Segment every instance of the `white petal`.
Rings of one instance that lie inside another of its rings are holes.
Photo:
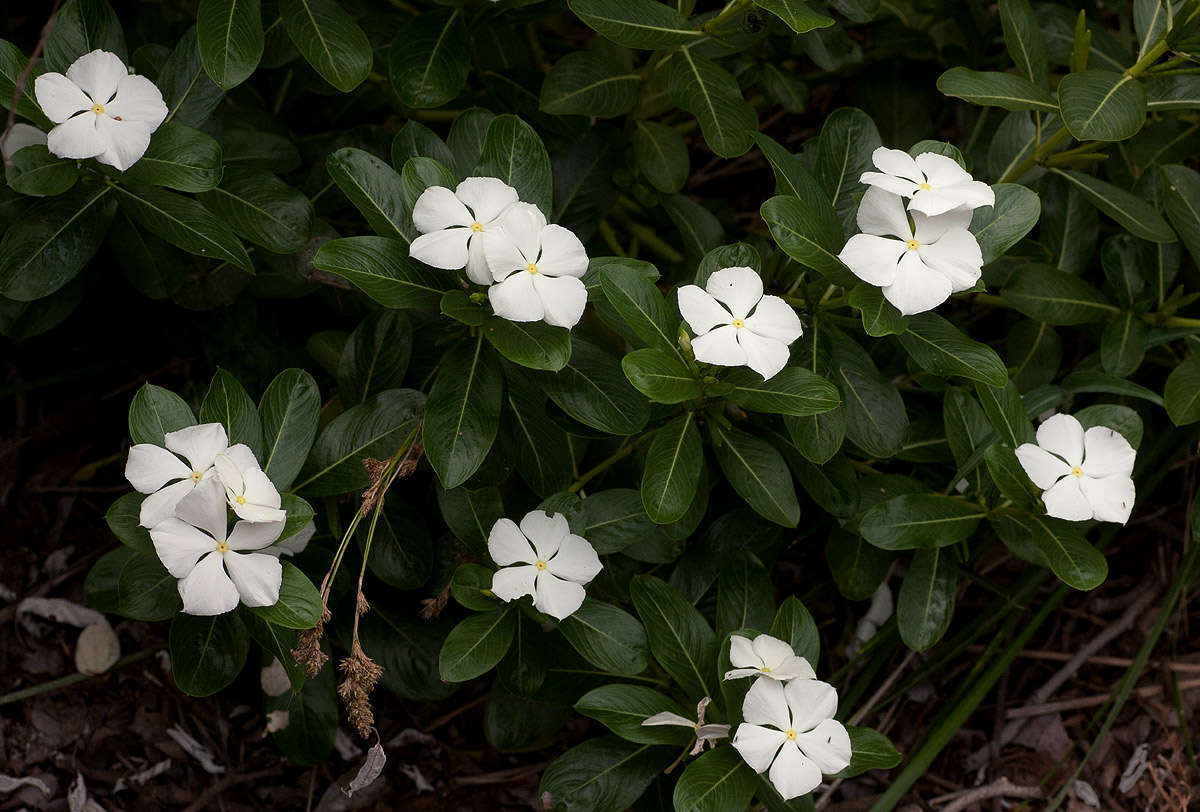
[[[261,553],[278,556],[291,556],[303,552],[316,532],[315,522],[309,521],[307,525],[295,534],[266,548],[261,549]]]
[[[469,228],[452,227],[442,230],[436,230],[422,235],[413,240],[409,247],[410,257],[432,267],[447,270],[457,270],[463,268],[468,262],[468,243],[473,233]]]
[[[541,571],[536,578],[534,605],[537,610],[561,621],[579,609],[585,597],[584,587],[578,583],[558,578],[546,571]]]
[[[731,680],[744,678],[750,676],[758,676],[762,675],[761,669],[757,667],[744,667],[728,670],[723,676],[723,680]]]
[[[919,186],[917,182],[886,174],[875,172],[864,172],[860,177],[860,182],[894,195],[905,197],[911,197],[918,192]]]
[[[1050,417],[1037,428],[1036,437],[1039,446],[1063,458],[1069,466],[1081,466],[1084,456],[1084,431],[1078,420],[1073,416],[1059,413]]]
[[[837,711],[838,701],[837,691],[832,685],[818,680],[794,680],[785,685],[784,692],[792,714],[792,727],[799,732],[811,730],[821,721],[833,717]]]
[[[923,173],[928,184],[936,188],[972,181],[972,176],[952,158],[938,153],[928,152],[918,155],[915,159],[915,163]]]
[[[281,504],[281,496],[267,475],[260,468],[251,468],[243,472],[245,487],[244,494],[248,502],[270,508],[279,508]]]
[[[551,224],[544,227],[540,234],[541,253],[537,261],[540,272],[552,276],[564,276],[581,277],[588,269],[588,258],[583,244],[573,232],[558,225]]]
[[[1136,494],[1134,482],[1127,474],[1116,474],[1098,478],[1085,475],[1078,480],[1082,492],[1092,506],[1095,520],[1124,524],[1128,521],[1135,499]]]
[[[502,281],[515,272],[526,272],[532,258],[527,258],[509,233],[496,226],[486,233],[487,237],[483,247],[485,259],[492,277],[497,282]],[[536,250],[532,257],[536,257]]]
[[[910,211],[930,216],[936,216],[951,212],[964,206],[967,212],[982,205],[993,205],[995,196],[986,184],[974,181],[969,183],[918,191],[913,197],[909,205]]]
[[[92,100],[73,82],[61,73],[46,73],[36,78],[34,84],[35,96],[44,114],[52,121],[59,124],[65,122],[80,111],[89,110],[93,104]]]
[[[852,754],[850,739],[846,727],[834,719],[825,719],[809,732],[798,733],[796,743],[805,755],[815,763],[822,773],[829,775],[836,774],[849,765]]]
[[[747,363],[746,351],[738,341],[736,328],[731,325],[725,325],[705,334],[692,339],[691,345],[697,361],[725,366],[740,366]]]
[[[760,669],[764,664],[761,658],[757,653],[750,639],[739,635],[731,635],[729,657],[731,665],[740,668]]]
[[[642,726],[679,726],[691,728],[695,728],[695,723],[680,715],[669,711],[663,711],[646,718],[641,723]]]
[[[219,482],[211,478],[202,481],[180,500],[176,508],[176,515],[182,520],[205,531],[215,539],[221,541],[225,539],[227,530],[227,506],[225,493]]]
[[[224,556],[224,564],[229,577],[236,587],[242,602],[248,606],[271,606],[278,602],[282,578],[282,565],[276,556],[257,553],[244,554],[231,551]]]
[[[196,483],[188,478],[167,486],[147,496],[141,504],[139,516],[139,524],[144,527],[151,528],[166,519],[174,517],[179,503],[184,497],[191,493]]]
[[[893,236],[901,240],[907,240],[914,235],[904,208],[903,200],[898,195],[877,187],[872,187],[866,191],[858,209],[857,220],[860,229],[868,235],[881,236]]]
[[[208,616],[223,614],[236,608],[240,596],[237,588],[224,569],[222,557],[216,553],[210,553],[188,575],[179,582],[178,589],[183,602],[183,612],[193,615]]]
[[[1071,467],[1060,458],[1032,443],[1025,443],[1015,448],[1015,455],[1032,482],[1039,488],[1044,490],[1049,488],[1064,476],[1070,475]]]
[[[762,280],[758,273],[747,267],[731,267],[716,271],[710,276],[706,285],[706,290],[719,301],[726,305],[735,318],[745,318],[750,311],[762,298],[763,290]]]
[[[742,710],[744,721],[757,725],[766,724],[785,730],[793,727],[790,711],[783,685],[775,681],[767,679],[757,679],[744,697]]]
[[[67,70],[66,77],[89,95],[94,102],[105,105],[113,98],[122,79],[128,76],[127,68],[116,54],[98,49],[77,58]]]
[[[206,423],[185,428],[165,434],[165,444],[167,448],[185,457],[192,466],[193,471],[205,471],[213,465],[216,455],[226,451],[229,445],[225,429],[220,423]]]
[[[286,519],[286,511],[280,509],[248,502],[242,503],[233,502],[231,506],[237,516],[242,519],[252,523],[283,523]]]
[[[795,656],[792,647],[785,642],[768,634],[760,634],[752,641],[752,646],[756,655],[766,668],[773,670],[779,667],[787,659]]]
[[[413,222],[418,231],[425,234],[456,226],[469,227],[475,221],[463,202],[459,200],[451,190],[440,186],[430,186],[418,197],[413,208]]]
[[[571,533],[566,517],[559,513],[550,514],[540,510],[533,510],[526,514],[520,522],[520,531],[530,540],[539,559],[548,561],[557,553],[561,545]]]
[[[914,227],[914,237],[922,244],[935,242],[941,239],[946,232],[952,229],[968,229],[972,220],[972,209],[959,207],[954,208],[936,216],[928,216],[918,211],[910,211]]]
[[[239,471],[243,471],[260,468],[259,463],[253,452],[248,446],[243,443],[239,443],[230,446],[224,453],[227,456],[235,463]]]
[[[778,667],[773,667],[769,677],[783,681],[798,679],[816,679],[816,674],[813,668],[805,658],[794,655],[784,660]]]
[[[468,256],[465,268],[468,278],[473,282],[480,285],[490,285],[495,281],[487,261],[485,247],[488,236],[487,230],[476,233],[472,232],[468,242]]]
[[[231,550],[242,551],[257,551],[272,545],[279,537],[284,528],[284,521],[259,522],[251,521],[238,521],[230,533],[227,542]]]
[[[768,776],[776,790],[785,801],[810,793],[821,784],[821,771],[815,762],[805,756],[794,743],[789,742],[782,747],[771,766]]]
[[[528,203],[515,203],[504,210],[503,214],[496,219],[496,224],[525,259],[526,263],[536,261],[540,252],[540,239],[542,231],[546,224],[545,217],[537,207]]]
[[[1082,467],[1087,475],[1093,477],[1105,477],[1119,474],[1127,477],[1131,475],[1136,457],[1136,452],[1123,435],[1108,427],[1096,426],[1086,430],[1084,437],[1085,452]]]
[[[761,336],[772,338],[789,345],[803,334],[803,329],[799,318],[794,309],[781,298],[773,295],[766,295],[760,300],[753,313],[745,321],[746,328]]]
[[[164,448],[153,444],[144,443],[132,446],[129,451],[125,471],[126,478],[137,491],[148,494],[158,490],[171,481],[191,476],[191,470],[176,456]]]
[[[753,724],[742,723],[736,730],[732,743],[747,764],[756,772],[764,772],[770,765],[783,743],[787,741],[785,732]]]
[[[120,80],[115,97],[105,105],[105,114],[128,123],[141,123],[152,133],[159,127],[169,112],[158,87],[144,75],[126,75]]]
[[[878,169],[887,174],[907,179],[919,183],[926,179],[920,163],[903,150],[880,147],[874,150],[872,154],[872,162]]]
[[[898,272],[898,263],[907,250],[905,242],[898,239],[867,234],[856,234],[849,239],[837,257],[844,263],[855,276],[872,285],[884,287],[893,283]]]
[[[470,208],[476,221],[486,224],[496,219],[505,208],[518,200],[518,191],[495,177],[471,177],[460,182],[455,190],[455,196]]]
[[[710,294],[696,285],[686,285],[678,289],[678,304],[681,315],[695,334],[702,335],[717,326],[731,324],[733,315]]]
[[[918,253],[922,261],[929,267],[945,275],[950,281],[954,291],[968,290],[980,279],[983,260],[980,247],[975,237],[968,230],[955,228],[948,231],[936,242],[927,244],[923,243],[918,247]]]
[[[96,129],[107,145],[106,150],[96,157],[100,163],[112,166],[120,171],[125,171],[142,157],[149,145],[151,138],[151,132],[146,125],[138,122],[117,121],[107,115],[96,116]]]
[[[764,380],[770,379],[785,367],[790,355],[787,345],[779,340],[760,336],[748,328],[737,331],[737,338],[746,355],[746,365],[763,376]]]
[[[491,585],[491,591],[502,600],[508,602],[526,595],[534,595],[535,580],[539,570],[531,565],[523,565],[503,568],[494,573]]]
[[[158,557],[171,575],[178,578],[184,577],[192,571],[200,557],[215,550],[217,545],[216,541],[196,528],[176,518],[168,518],[149,531]]]
[[[591,544],[581,537],[573,534],[568,534],[562,541],[557,551],[552,558],[548,560],[548,570],[557,577],[585,584],[589,582],[597,576],[602,568],[599,558]]]
[[[538,559],[527,538],[512,520],[505,518],[500,518],[493,526],[489,534],[488,543],[489,553],[495,563],[501,566],[507,566],[518,562],[532,564]]]
[[[0,144],[0,151],[5,156],[11,156],[26,146],[39,145],[45,145],[47,141],[46,133],[36,127],[21,122],[13,123],[12,128]]]
[[[47,147],[50,152],[58,157],[72,159],[84,159],[98,156],[108,149],[108,143],[97,130],[97,116],[89,112],[85,112],[58,125],[49,132],[47,138]]]
[[[575,276],[552,277],[539,272],[538,274],[525,274],[532,277],[533,286],[542,304],[544,319],[548,324],[569,329],[575,326],[582,317],[587,301],[587,290],[583,282]]]
[[[541,299],[534,288],[533,275],[523,270],[517,270],[506,279],[491,286],[488,290],[488,298],[496,315],[512,321],[523,322],[539,321],[546,315]],[[499,240],[490,240],[489,247]]]
[[[1071,476],[1066,476],[1057,483],[1043,493],[1043,501],[1049,516],[1070,521],[1082,521],[1092,519],[1094,515],[1094,510],[1091,503],[1081,489],[1079,477]]]
[[[227,453],[217,454],[214,460],[214,466],[221,483],[231,494],[231,500],[238,495],[242,495],[245,489],[245,482],[241,473],[241,467]]]
[[[950,296],[952,289],[951,281],[945,275],[926,266],[921,260],[917,252],[906,250],[900,258],[895,279],[891,284],[883,288],[885,298],[890,302],[905,316],[928,311],[938,306]]]

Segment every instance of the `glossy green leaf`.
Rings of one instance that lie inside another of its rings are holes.
[[[705,35],[703,31],[691,27],[675,8],[649,0],[569,0],[568,6],[584,23],[613,42],[627,47],[652,50],[696,42]]]
[[[561,622],[558,628],[574,649],[588,662],[605,672],[622,675],[636,675],[645,670],[649,661],[649,647],[645,629],[636,618],[621,608],[587,597],[579,609]]]
[[[309,373],[301,369],[287,369],[280,373],[267,387],[258,405],[258,413],[262,427],[263,451],[260,461],[262,469],[280,491],[286,490],[301,470],[316,437],[321,403],[321,398],[316,382]]]
[[[466,481],[480,466],[490,450],[498,431],[503,383],[499,367],[481,337],[474,341],[461,343],[447,353],[429,394],[422,431],[426,457],[445,488],[450,489]]]
[[[326,167],[332,179],[360,212],[378,236],[401,240],[407,244],[417,235],[412,219],[410,208],[406,205],[400,175],[383,161],[370,153],[353,147],[344,147],[327,156]]]
[[[248,79],[258,65],[265,47],[265,37],[259,0],[201,0],[196,13],[197,38],[201,59],[208,76],[222,89],[228,90]]]
[[[897,602],[897,618],[900,635],[905,644],[915,651],[925,651],[945,635],[953,615],[957,577],[954,549],[949,548],[919,550],[915,553],[902,583]]]
[[[1052,171],[1064,178],[1083,193],[1099,210],[1109,216],[1135,236],[1154,242],[1167,243],[1176,241],[1175,234],[1165,220],[1151,205],[1132,193],[1114,185],[1075,170],[1063,170],[1053,169]]]
[[[710,423],[714,442],[713,450],[719,464],[734,490],[762,517],[786,527],[795,527],[799,521],[800,510],[791,476],[782,455],[772,444],[738,429],[727,428]]]
[[[690,166],[689,154],[683,138],[675,128],[656,122],[639,120],[631,137],[635,158],[639,171],[651,185],[663,193],[670,194],[679,192],[685,184]]]
[[[449,282],[445,274],[428,269],[408,259],[405,242],[387,237],[360,236],[334,239],[322,245],[312,260],[314,266],[318,269],[346,279],[381,305],[398,309],[421,308],[436,309]]]
[[[368,76],[372,62],[372,49],[368,36],[337,0],[278,0],[280,17],[289,37],[308,63],[332,86],[345,93],[352,91]]]
[[[677,726],[643,726],[642,722],[649,717],[664,711],[686,716],[687,712],[676,701],[656,690],[643,686],[620,684],[606,684],[587,692],[574,705],[575,710],[582,715],[599,721],[614,733],[627,741],[646,744],[666,744],[678,747],[687,743],[693,735],[690,729]]]
[[[731,158],[743,154],[754,145],[753,135],[757,129],[757,116],[753,108],[744,98],[736,79],[719,65],[685,48],[673,52],[669,78],[669,93],[675,104],[696,116],[706,143],[713,152],[722,157]]]
[[[176,685],[187,695],[199,697],[209,696],[229,685],[237,676],[245,663],[249,648],[249,637],[244,624],[235,613],[210,616],[177,615],[171,622],[169,637],[169,649],[171,656],[171,669]]]
[[[942,74],[937,81],[937,87],[943,94],[963,99],[974,104],[999,107],[1011,111],[1031,110],[1058,114],[1058,105],[1048,91],[1022,77],[1007,73],[975,71],[964,67],[954,67]]]
[[[245,444],[253,451],[257,459],[262,459],[262,426],[255,404],[239,381],[226,370],[218,369],[212,380],[201,404],[199,412],[199,423],[219,423],[224,425],[230,444]]]
[[[676,418],[656,432],[646,455],[641,486],[642,503],[648,516],[657,524],[667,524],[677,521],[685,515],[694,498],[700,479],[700,469],[703,460],[702,443],[694,415],[690,411]]]
[[[145,229],[187,252],[229,263],[247,272],[253,272],[251,261],[243,245],[228,224],[198,201],[156,187],[120,185],[111,187],[116,190],[123,210]]]
[[[540,91],[539,106],[542,111],[557,115],[586,115],[604,118],[617,116],[628,112],[636,104],[642,76],[627,69],[607,54],[596,50],[570,52],[555,62],[547,74]]]
[[[1134,136],[1145,122],[1146,108],[1146,93],[1142,84],[1134,77],[1108,70],[1089,70],[1069,74],[1061,80],[1058,90],[1062,117],[1068,129],[1077,140],[1122,141]]]
[[[995,351],[986,345],[969,338],[948,321],[930,311],[909,317],[909,329],[898,337],[900,342],[914,362],[927,371],[941,376],[957,376],[995,386],[1003,386],[1007,380],[1007,369]]]
[[[859,532],[873,545],[887,550],[919,549],[928,550],[950,545],[969,537],[986,514],[986,510],[961,498],[934,494],[903,494],[877,504],[863,515]]]
[[[714,683],[717,646],[714,632],[700,613],[677,591],[662,580],[649,575],[638,575],[630,582],[630,594],[635,607],[646,629],[651,650],[655,658],[690,697],[714,696],[716,687]]]

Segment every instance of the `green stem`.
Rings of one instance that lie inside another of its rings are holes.
[[[1038,144],[1031,154],[1010,170],[1000,179],[1000,183],[1012,182],[1017,180],[1041,161],[1048,152],[1071,137],[1069,132],[1064,125],[1044,142]]]
[[[1131,78],[1136,78],[1150,68],[1168,49],[1165,33],[1142,57],[1139,61],[1125,71],[1125,74]]]
[[[1172,316],[1160,320],[1155,318],[1153,314],[1144,314],[1143,319],[1153,324],[1168,327],[1177,327],[1200,328],[1200,318],[1196,318]]]
[[[32,686],[0,696],[0,706],[16,702],[76,684],[103,675],[76,673],[58,679]],[[153,653],[153,649],[147,648],[121,658],[105,673],[109,673],[123,667],[148,659]]]
[[[611,455],[583,474],[566,490],[570,493],[577,493],[591,480],[604,472],[623,459],[629,456],[640,444],[653,435],[653,430],[642,434],[628,442]]]
[[[752,4],[751,0],[735,0],[726,6],[726,8],[715,17],[703,24],[703,30],[707,33],[711,33],[720,29],[721,26],[730,19],[748,9]]]

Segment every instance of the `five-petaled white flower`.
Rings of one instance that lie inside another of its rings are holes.
[[[864,196],[857,214],[858,226],[865,232],[850,237],[838,257],[857,277],[882,289],[884,297],[906,316],[930,310],[945,301],[951,294],[972,288],[980,277],[983,260],[978,242],[967,229],[971,219],[970,210],[956,209],[934,217],[912,211],[913,226],[909,222],[900,196],[872,186]]]
[[[228,511],[224,489],[216,479],[206,479],[179,502],[175,516],[158,524],[149,531],[158,556],[170,574],[179,579],[178,588],[185,613],[196,615],[216,615],[231,611],[241,602],[248,606],[268,606],[278,602],[283,568],[277,555],[267,554],[265,550],[277,540],[284,526],[284,522],[260,522],[238,521],[228,533]]]
[[[682,286],[677,293],[680,313],[696,335],[691,344],[696,360],[723,366],[748,366],[768,380],[783,369],[789,358],[789,345],[803,334],[799,318],[791,306],[778,296],[764,295],[762,279],[752,268],[732,267],[716,271],[710,276],[704,290],[695,285]]]
[[[806,794],[821,784],[822,774],[835,774],[849,765],[851,760],[851,745],[847,729],[833,718],[838,702],[836,690],[829,684],[813,679],[796,679],[785,683],[759,678],[747,693],[743,705],[743,723],[737,728],[732,743],[750,767],[760,773],[768,771],[770,781],[785,801]]]
[[[766,634],[761,634],[752,639],[733,634],[730,639],[729,659],[734,668],[724,673],[724,680],[730,680],[753,676],[761,676],[780,681],[796,679],[816,679],[815,671],[806,659],[795,654],[791,646],[785,642]]]
[[[214,458],[214,466],[225,489],[229,505],[239,518],[254,522],[276,522],[285,520],[286,512],[280,509],[281,497],[273,483],[261,469],[251,450],[246,445],[238,444]]]
[[[208,423],[188,427],[165,434],[165,448],[149,443],[136,444],[130,448],[124,475],[137,491],[148,495],[141,505],[139,521],[142,526],[149,528],[174,515],[177,504],[202,481],[215,475],[214,463],[217,456],[230,451],[226,431],[220,423]],[[243,446],[245,453],[252,457],[252,452]]]
[[[646,718],[641,722],[641,726],[674,726],[687,727],[693,729],[695,737],[695,744],[689,755],[696,755],[704,749],[706,743],[711,747],[716,747],[716,740],[728,737],[730,728],[729,724],[710,723],[706,722],[706,710],[712,699],[706,696],[697,705],[697,718],[695,722],[671,711],[663,711]]]
[[[1084,430],[1077,418],[1064,414],[1055,414],[1040,425],[1036,433],[1037,444],[1024,443],[1015,450],[1016,456],[1034,484],[1044,491],[1042,497],[1049,516],[1072,521],[1097,520],[1123,524],[1127,522],[1135,500],[1135,486],[1131,477],[1136,452],[1122,435],[1108,427],[1097,426]]]
[[[410,256],[430,266],[447,270],[466,269],[467,276],[477,284],[490,285],[493,281],[485,254],[485,246],[498,231],[498,219],[505,209],[518,200],[518,193],[514,188],[494,177],[472,177],[464,180],[453,191],[441,186],[428,187],[418,198],[413,208],[413,223],[422,235],[412,242],[409,249]]]
[[[872,161],[881,172],[864,172],[859,181],[910,199],[909,209],[932,217],[963,207],[969,209],[994,205],[994,191],[985,183],[977,181],[952,158],[932,152],[923,153],[914,158],[902,150],[880,147],[873,151]]]
[[[61,158],[82,159],[96,157],[98,161],[124,171],[141,158],[150,143],[151,135],[167,117],[168,109],[157,86],[144,76],[130,74],[119,57],[110,52],[95,50],[76,59],[64,74],[47,73],[37,77],[34,88],[37,100],[46,116],[58,125],[48,133],[47,144],[50,152]]]
[[[571,328],[580,320],[587,301],[587,290],[581,279],[588,266],[588,258],[583,245],[575,234],[562,226],[547,223],[545,217],[535,205],[517,202],[499,217],[500,234],[488,241],[485,247],[487,262],[496,283],[489,288],[488,295],[496,315],[517,322],[544,321],[550,325]]]
[[[557,513],[551,515],[539,510],[528,512],[519,525],[506,518],[499,519],[491,529],[488,540],[489,553],[501,568],[493,576],[491,591],[506,602],[528,595],[533,596],[533,605],[538,611],[562,620],[577,610],[585,598],[585,586],[603,569],[594,548],[582,537],[572,534],[564,515]]]

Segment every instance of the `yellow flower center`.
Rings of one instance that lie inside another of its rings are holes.
[[[910,239],[906,241],[906,245],[908,250],[918,250],[920,243],[915,239]]]
[[[1083,476],[1083,469],[1079,466],[1074,466],[1071,470],[1071,474],[1078,478]]]
[[[226,542],[222,541],[217,544],[216,548],[217,552],[223,554],[229,551],[229,546]]]
[[[235,498],[238,505],[243,505],[246,503],[246,498],[242,495],[240,495]]]
[[[736,329],[740,329],[744,327],[745,323],[743,319],[739,318],[735,318],[731,323]]]
[[[470,227],[473,232],[481,232],[484,230],[484,226],[478,222],[473,222]]]
[[[771,672],[771,668],[768,666],[764,666],[761,668],[761,672],[765,674]]]
[[[919,184],[919,189],[923,191],[929,191],[933,188],[927,183],[924,182]]]
[[[203,472],[197,471],[193,471],[191,475],[191,479],[195,482],[201,481],[203,477]]]
[[[533,262],[527,264],[526,269],[530,274],[538,274],[539,270],[538,266]]]
[[[105,112],[105,108],[103,104],[95,103],[91,109],[94,114],[99,115],[103,114]]]
[[[543,560],[538,559],[534,565],[538,570],[543,570],[547,569],[547,563]]]
[[[797,737],[797,731],[789,728],[786,732],[786,737],[788,741],[795,741]]]

